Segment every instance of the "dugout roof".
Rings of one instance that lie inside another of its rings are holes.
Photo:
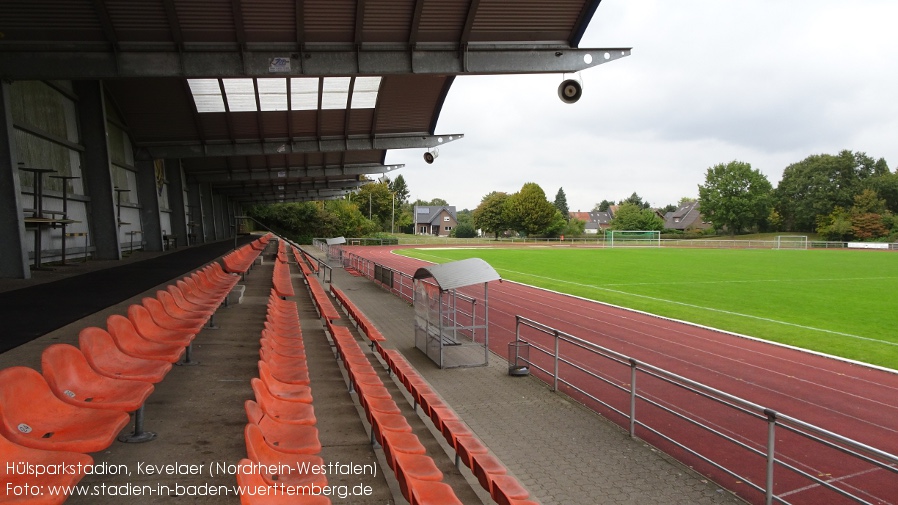
[[[602,0],[6,0],[0,3],[0,77],[11,80],[103,80],[109,103],[130,134],[138,159],[180,159],[189,182],[209,183],[214,191],[241,202],[296,201],[339,197],[364,183],[359,176],[388,172],[400,167],[384,165],[388,149],[431,148],[463,137],[458,132],[435,133],[441,109],[455,75],[574,72],[629,55],[629,48],[579,49],[577,45]]]

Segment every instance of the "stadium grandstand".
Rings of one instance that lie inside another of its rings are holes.
[[[415,347],[414,309],[384,288],[399,268],[381,266],[379,282],[367,279],[362,265],[351,265],[267,231],[247,233],[245,211],[251,204],[339,199],[367,182],[365,175],[390,173],[403,167],[385,164],[389,149],[431,150],[464,137],[463,132],[436,132],[437,120],[456,75],[558,73],[560,100],[575,103],[583,89],[569,75],[631,55],[629,48],[580,48],[582,34],[601,11],[598,0],[16,0],[0,2],[0,310],[4,327],[0,341],[0,503],[141,504],[180,502],[204,504],[419,504],[772,503],[820,503],[819,490],[844,484],[873,503],[894,498],[893,480],[852,467],[850,477],[820,473],[811,482],[774,480],[772,467],[795,463],[773,457],[765,475],[763,448],[744,459],[716,445],[725,460],[760,459],[762,471],[749,470],[745,479],[661,452],[642,420],[626,429],[598,415],[571,386],[549,388],[536,377],[509,377],[504,352],[493,347],[485,366],[440,369]],[[646,410],[665,401],[635,395],[627,401]],[[788,417],[772,412],[754,417],[775,424]],[[514,338],[513,323],[492,333]],[[873,451],[864,464],[890,453]]]

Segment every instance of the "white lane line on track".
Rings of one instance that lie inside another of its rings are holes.
[[[835,478],[825,479],[825,482],[830,483],[835,483],[861,476],[878,471],[882,468],[874,467],[861,471]],[[782,498],[783,498],[802,492],[821,487],[821,484],[815,483],[777,495]],[[882,498],[873,496],[861,489],[851,486],[854,489],[872,498],[882,499]]]
[[[497,270],[534,278],[565,284],[635,297],[697,309],[778,324],[813,331],[836,335],[861,340],[874,342],[898,347],[898,343],[831,330],[819,328],[768,318],[721,309],[713,308],[666,299],[631,293],[626,291],[611,289],[594,285],[580,283],[506,269],[497,269]]]

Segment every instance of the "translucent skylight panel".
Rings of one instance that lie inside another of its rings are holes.
[[[287,110],[287,105],[286,78],[261,78],[257,80],[260,109],[263,111],[274,111]]]
[[[198,112],[202,113],[207,112],[224,112],[225,108],[219,85],[218,79],[188,79],[188,83]]]
[[[252,79],[246,78],[240,78],[236,79],[223,79],[228,108],[231,112],[252,111],[257,111],[255,90]]]
[[[347,108],[349,92],[350,77],[325,77],[323,83],[321,109],[343,109]]]
[[[357,77],[354,84],[351,105],[352,108],[373,108],[376,106],[378,93],[381,81],[381,77],[378,76],[374,77]]]
[[[318,100],[319,78],[291,78],[291,110],[318,110]]]

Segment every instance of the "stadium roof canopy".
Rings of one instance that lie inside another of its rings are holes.
[[[581,49],[576,46],[602,0],[8,0],[0,2],[0,77],[10,80],[102,80],[113,115],[122,121],[140,159],[180,159],[189,182],[200,182],[238,202],[297,201],[339,197],[363,184],[360,175],[386,173],[400,167],[384,165],[388,149],[431,148],[463,137],[458,133],[435,134],[435,126],[455,75],[575,72],[629,55],[629,48]]]

